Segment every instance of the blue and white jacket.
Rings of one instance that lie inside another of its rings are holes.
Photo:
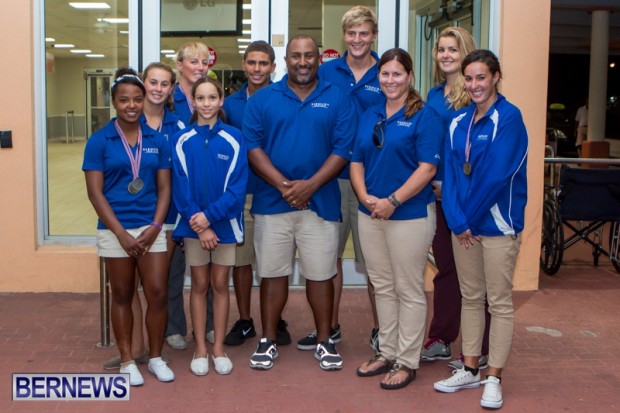
[[[528,145],[528,135],[519,109],[510,103],[500,94],[484,116],[476,122],[471,124],[476,105],[472,104],[460,111],[450,124],[445,144],[445,173],[442,192],[442,205],[448,225],[455,234],[461,234],[469,228],[473,235],[493,236],[512,235],[522,232],[524,225],[524,212],[527,201],[527,178],[526,174]],[[470,154],[471,174],[467,175],[462,171],[465,160],[465,145],[471,123],[470,139],[471,147]]]
[[[195,213],[204,212],[221,243],[240,243],[244,241],[243,213],[247,181],[247,153],[241,131],[218,120],[212,129],[209,125],[199,126],[193,123],[173,137],[172,142],[173,146],[172,153],[173,175],[172,184],[173,199],[180,214],[181,218],[173,234],[175,238],[183,237],[198,238],[198,234],[191,229],[188,221]]]

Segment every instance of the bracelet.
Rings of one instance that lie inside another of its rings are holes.
[[[152,221],[150,225],[155,227],[159,229],[161,232],[162,228],[162,225],[155,221]]]
[[[387,199],[394,207],[398,207],[402,205],[402,203],[398,201],[394,193],[393,193],[389,195]]]

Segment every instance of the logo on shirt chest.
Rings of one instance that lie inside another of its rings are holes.
[[[312,108],[321,108],[328,109],[330,104],[328,103],[317,102],[313,102],[311,105]]]
[[[411,122],[403,121],[397,121],[397,126],[402,127],[407,127],[407,128],[411,127],[412,123]]]
[[[147,147],[145,148],[143,148],[143,153],[152,154],[159,154],[159,148],[155,147],[156,148]]]
[[[369,85],[365,85],[364,88],[364,90],[375,93],[381,93],[381,89],[378,87]]]
[[[218,159],[228,161],[230,158],[230,156],[225,154],[220,154],[222,153],[218,154],[217,153],[217,157]]]
[[[489,135],[487,134],[480,134],[477,136],[477,140],[482,141],[487,141],[489,137]]]

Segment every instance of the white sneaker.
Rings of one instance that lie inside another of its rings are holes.
[[[503,404],[502,389],[501,382],[497,377],[493,376],[487,376],[487,378],[481,383],[485,384],[483,394],[480,403],[482,407],[489,408],[497,409],[501,408]]]
[[[132,361],[125,366],[121,366],[119,372],[122,373],[129,374],[129,382],[131,386],[140,386],[144,384],[144,380],[141,374],[136,365],[135,361]]]
[[[195,354],[194,353],[194,357],[191,362],[190,367],[192,373],[198,376],[202,376],[206,375],[209,371],[209,365],[208,358],[195,358]]]
[[[214,330],[209,330],[205,335],[206,340],[210,343],[213,344],[215,343],[215,335]]]
[[[230,373],[232,371],[233,365],[231,361],[226,354],[224,356],[216,357],[212,357],[214,364],[216,373],[220,374],[221,375],[226,375]]]
[[[149,359],[148,368],[149,372],[155,375],[159,381],[164,382],[169,382],[173,381],[175,377],[173,372],[162,359],[161,357],[158,357]]]
[[[480,372],[474,376],[471,372],[467,371],[463,368],[463,369],[454,370],[450,378],[434,383],[434,389],[435,389],[441,392],[452,393],[465,388],[476,388],[480,386]]]
[[[166,341],[171,348],[179,350],[182,350],[187,348],[187,343],[183,337],[179,334],[173,334],[167,337],[166,336]]]

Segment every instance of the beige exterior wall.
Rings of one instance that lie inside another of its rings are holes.
[[[42,202],[37,193],[37,167],[34,103],[34,41],[33,6],[32,1],[0,2],[0,27],[8,40],[0,44],[0,55],[7,57],[5,64],[0,67],[0,89],[3,97],[0,101],[0,130],[13,130],[13,149],[0,149],[0,190],[3,200],[0,219],[0,292],[46,292],[51,291],[98,292],[99,269],[94,247],[39,246],[37,238],[37,204]],[[522,110],[530,137],[529,178],[529,200],[526,217],[526,231],[515,278],[515,289],[526,290],[538,289],[538,260],[540,244],[540,221],[543,180],[543,157],[547,79],[550,0],[502,0],[500,58],[504,72],[503,93]]]
[[[500,61],[504,77],[500,91],[514,104],[521,109],[529,136],[528,181],[528,203],[526,209],[526,223],[514,279],[514,287],[518,290],[538,290],[541,226],[541,217],[543,197],[544,157],[548,72],[551,0],[502,0],[501,7]]]

